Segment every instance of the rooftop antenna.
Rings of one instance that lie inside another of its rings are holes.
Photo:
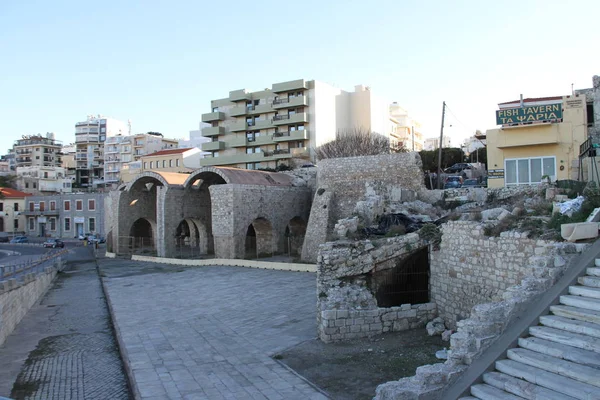
[[[131,119],[128,119],[128,131],[129,131],[128,135],[131,135],[132,129],[132,123]]]

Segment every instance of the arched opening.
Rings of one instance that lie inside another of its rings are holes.
[[[132,253],[146,254],[155,252],[155,225],[146,218],[139,218],[132,224],[129,237],[131,238],[129,246]]]
[[[268,257],[272,256],[274,251],[273,230],[271,223],[266,218],[257,218],[249,225],[246,233],[245,248],[246,258],[255,258]]]
[[[291,257],[299,256],[301,254],[305,236],[307,224],[302,218],[298,217],[293,217],[289,222],[287,226],[286,226],[284,242],[284,253]]]
[[[114,247],[113,240],[113,233],[111,229],[106,236],[106,250],[109,252],[113,252],[114,250],[113,245]]]

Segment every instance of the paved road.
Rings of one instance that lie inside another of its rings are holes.
[[[140,396],[144,399],[325,399],[326,397],[297,375],[272,359],[270,355],[314,337],[316,333],[315,308],[315,275],[310,273],[274,271],[233,267],[200,267],[186,269],[132,261],[103,259],[99,261],[102,273],[126,350]]]
[[[89,248],[79,247],[69,254],[70,265],[64,273],[58,275],[52,287],[39,304],[32,308],[0,349],[0,396],[7,396],[17,399],[129,399],[129,393],[122,365],[114,339],[110,320],[95,263]]]

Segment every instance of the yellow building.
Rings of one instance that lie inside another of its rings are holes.
[[[25,231],[25,215],[22,213],[25,209],[25,199],[32,194],[30,194],[9,188],[0,187],[0,232],[17,233],[21,233]]]
[[[152,170],[156,171],[167,172],[188,173],[200,168],[200,160],[202,157],[202,151],[197,148],[179,148],[177,149],[173,149],[163,150],[144,156],[140,158],[142,171]]]
[[[551,180],[578,179],[579,169],[579,146],[588,139],[587,126],[586,99],[584,95],[577,95],[540,98],[531,98],[498,104],[500,109],[496,113],[497,124],[502,127],[487,131],[488,187],[493,188],[538,183],[547,178]]]

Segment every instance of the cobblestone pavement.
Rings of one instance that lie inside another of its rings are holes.
[[[69,257],[73,262],[66,271],[58,275],[52,286],[40,303],[32,308],[0,349],[0,394],[17,399],[129,399],[130,395],[125,375],[113,334],[109,316],[97,271],[89,250],[82,249]]]
[[[144,399],[327,399],[324,395],[296,374],[270,357],[273,354],[316,336],[315,310],[316,306],[315,292],[316,288],[315,275],[310,273],[274,271],[233,267],[209,267],[183,268],[115,259],[100,260],[101,270],[120,333],[127,353],[126,360],[133,373],[137,394]]]

